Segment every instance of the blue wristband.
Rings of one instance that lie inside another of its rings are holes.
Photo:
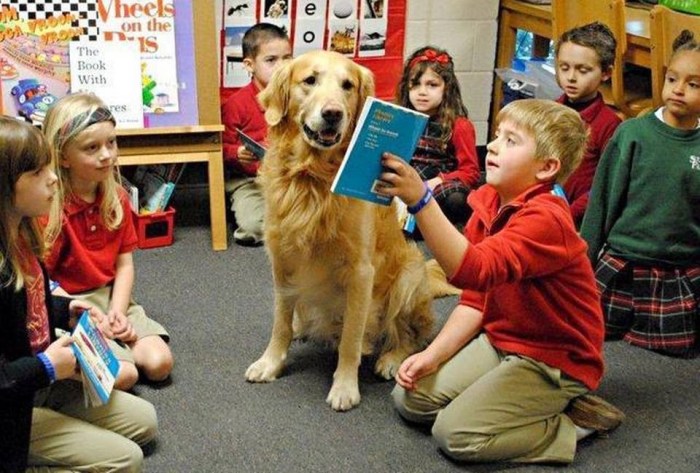
[[[42,363],[51,383],[56,382],[56,374],[54,366],[44,352],[42,352],[37,355],[37,357]]]
[[[424,183],[425,192],[423,196],[419,201],[419,202],[412,206],[407,206],[407,211],[411,214],[415,215],[427,205],[433,196],[432,192],[428,186],[428,185]]]

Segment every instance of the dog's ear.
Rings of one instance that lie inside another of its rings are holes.
[[[375,92],[375,88],[374,77],[373,73],[367,68],[358,65],[360,82],[359,80],[359,98],[358,115],[367,97],[374,96]]]
[[[265,111],[265,119],[269,126],[273,127],[279,124],[287,114],[288,108],[291,74],[293,61],[288,61],[275,71],[267,86],[258,96],[259,100]]]

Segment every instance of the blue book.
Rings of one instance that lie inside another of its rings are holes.
[[[119,371],[119,362],[102,334],[94,324],[86,310],[81,316],[72,334],[73,341],[72,348],[80,367],[86,406],[95,406],[107,403],[113,388],[116,377]]]
[[[378,193],[376,189],[381,182],[379,178],[382,172],[381,157],[384,152],[390,152],[409,162],[413,155],[419,140],[423,134],[428,121],[428,115],[375,98],[371,97],[366,100],[342,163],[331,186],[331,192],[384,205],[391,204],[391,198]]]
[[[257,159],[263,159],[266,152],[266,148],[261,144],[246,134],[240,129],[237,128],[236,130],[239,137],[244,147],[250,151]]]

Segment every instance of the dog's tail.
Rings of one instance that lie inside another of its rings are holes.
[[[448,283],[446,273],[435,259],[431,259],[426,262],[426,268],[428,275],[428,279],[432,295],[435,298],[457,295],[461,294],[461,290],[458,288]]]

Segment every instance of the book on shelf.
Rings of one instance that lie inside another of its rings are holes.
[[[390,205],[392,198],[378,193],[377,188],[382,182],[379,178],[382,172],[381,157],[383,153],[389,152],[409,162],[423,133],[428,121],[428,115],[369,96],[365,103],[344,158],[332,184],[331,189],[334,193],[365,200],[382,205]]]
[[[139,188],[132,183],[126,178],[121,176],[122,186],[128,194],[130,203],[133,211],[138,213],[139,207]]]
[[[237,128],[236,130],[239,137],[244,147],[248,150],[258,159],[263,159],[264,156],[267,150],[262,144],[252,138],[241,130]]]
[[[99,406],[107,403],[113,389],[114,383],[119,371],[119,362],[102,334],[97,328],[89,315],[88,311],[84,311],[72,333],[73,342],[71,346],[80,368],[86,407]]]
[[[175,188],[182,175],[185,167],[185,163],[177,163],[173,164],[166,164],[138,166],[133,176],[133,181],[138,191],[139,198],[137,207],[140,214],[145,214],[159,212],[166,210]]]

